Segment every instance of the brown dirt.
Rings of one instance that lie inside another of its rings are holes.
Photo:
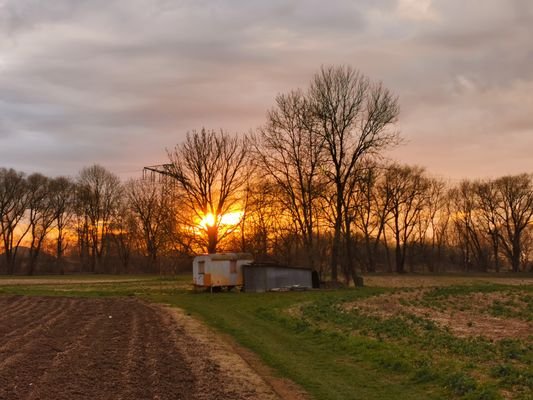
[[[279,395],[239,356],[201,324],[181,312],[146,303],[134,298],[91,299],[52,297],[0,296],[0,400],[24,400],[137,399],[178,399],[187,400],[218,399],[223,400],[280,399]],[[299,399],[284,396],[283,399]]]

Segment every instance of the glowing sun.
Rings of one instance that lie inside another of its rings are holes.
[[[223,215],[219,217],[219,226],[233,226],[239,224],[241,220],[244,213],[243,211],[236,211],[234,212],[230,212]],[[215,225],[215,217],[212,213],[207,213],[201,220],[198,225],[203,229],[207,229],[207,227],[211,227]]]

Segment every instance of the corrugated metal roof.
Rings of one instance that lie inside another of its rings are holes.
[[[205,257],[210,259],[214,261],[235,260],[253,260],[253,256],[249,253],[215,253],[213,254],[207,254],[199,256],[201,257]]]

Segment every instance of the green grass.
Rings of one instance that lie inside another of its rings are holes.
[[[427,318],[405,312],[386,317],[347,307],[371,297],[392,292],[401,293],[405,289],[367,288],[352,290],[250,294],[238,293],[192,293],[186,289],[191,277],[183,276],[167,279],[151,276],[134,277],[132,281],[124,281],[125,276],[113,277],[105,282],[95,282],[100,276],[79,279],[78,283],[63,283],[59,280],[43,283],[12,286],[0,285],[0,294],[100,296],[139,296],[153,301],[181,307],[219,331],[229,334],[239,343],[255,352],[278,373],[297,382],[316,399],[500,399],[502,389],[519,399],[527,399],[533,380],[531,369],[533,349],[530,338],[493,341],[481,337],[461,338]],[[456,300],[473,294],[482,296],[488,293],[499,293],[501,298],[486,312],[505,318],[531,319],[531,288],[479,283],[429,289],[416,299],[405,300],[406,304],[438,310],[459,307]]]
[[[378,352],[373,353],[384,368],[396,368],[412,376],[415,382],[432,382],[445,387],[454,395],[466,398],[499,398],[496,388],[503,388],[514,391],[518,398],[528,398],[526,394],[531,390],[533,354],[533,348],[531,340],[508,339],[495,341],[482,337],[459,338],[447,329],[440,327],[430,319],[400,311],[395,316],[383,317],[344,307],[342,298],[332,302],[322,299],[304,308],[303,318],[314,321],[350,335],[360,335],[377,339],[389,348],[397,347],[403,363],[389,359]],[[519,379],[494,379],[491,369],[496,361],[504,363],[512,363],[515,369],[512,375]],[[483,293],[499,291],[506,293],[511,289],[504,287],[491,286],[490,290],[484,285],[474,287],[450,288],[448,297],[453,297],[453,293]],[[441,289],[435,289],[426,294],[423,298],[431,297],[433,291],[441,292]],[[429,303],[428,308],[441,309],[440,305]],[[513,294],[521,289],[512,289]]]
[[[160,277],[156,275],[72,275],[68,276],[19,277],[11,277],[0,279],[0,294],[38,295],[51,296],[78,296],[95,297],[118,296],[138,296],[147,297],[155,293],[167,293],[184,292],[189,288],[191,279],[189,275],[178,275],[170,277],[166,276]],[[8,280],[16,280],[16,284],[4,284]]]
[[[267,363],[282,375],[290,378],[301,385],[317,399],[387,399],[446,398],[446,390],[439,386],[422,382],[416,384],[403,372],[404,364],[400,348],[389,346],[374,339],[357,336],[351,336],[335,330],[323,329],[304,318],[292,318],[286,309],[298,304],[328,300],[334,301],[342,297],[353,299],[371,295],[382,291],[373,289],[366,290],[337,292],[243,294],[225,293],[215,295],[203,294],[194,295],[182,294],[172,297],[164,296],[153,296],[155,300],[166,302],[185,308],[194,315],[203,319],[212,326],[231,335],[241,344],[255,351]]]

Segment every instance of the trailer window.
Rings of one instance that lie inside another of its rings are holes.
[[[198,264],[198,273],[200,274],[204,274],[205,272],[205,261],[199,261]]]
[[[235,260],[231,260],[230,263],[230,273],[237,273],[237,261]]]

